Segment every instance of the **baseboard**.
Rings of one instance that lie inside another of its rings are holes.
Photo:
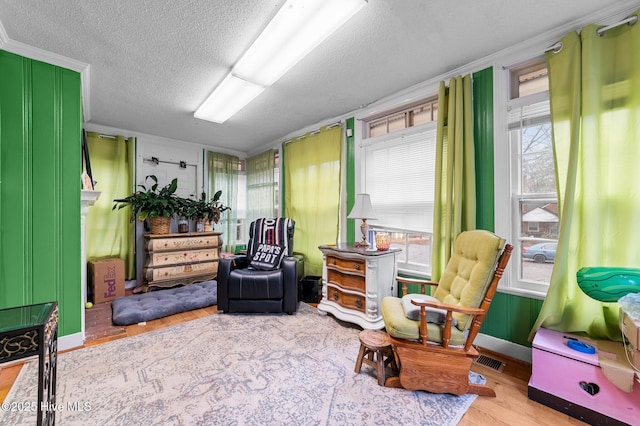
[[[58,352],[62,351],[82,347],[84,344],[84,340],[81,332],[69,335],[63,336],[58,338]]]
[[[484,334],[478,334],[473,344],[489,350],[506,355],[510,357],[530,363],[532,362],[532,348],[524,346],[508,341]]]

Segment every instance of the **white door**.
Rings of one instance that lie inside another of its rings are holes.
[[[174,178],[178,178],[178,186],[176,192],[177,195],[183,198],[199,198],[197,187],[197,165],[187,164],[182,168],[179,164],[175,164],[168,162],[159,162],[157,165],[149,161],[144,161],[142,165],[142,169],[140,174],[141,180],[137,183],[145,185],[147,188],[154,183],[150,178],[145,181],[145,177],[149,175],[155,175],[158,180],[158,189],[169,183]]]

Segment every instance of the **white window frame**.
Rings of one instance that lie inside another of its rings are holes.
[[[418,230],[405,228],[384,226],[377,225],[375,221],[370,223],[371,228],[377,231],[384,231],[398,235],[400,233],[404,234],[404,240],[401,248],[403,251],[399,257],[397,266],[400,273],[418,277],[430,278],[431,274],[431,246],[427,247],[427,255],[424,263],[414,262],[407,257],[410,248],[409,246],[408,235],[418,235],[429,238],[432,242],[432,232],[423,230]],[[427,132],[431,132],[435,135],[437,124],[436,120],[382,135],[369,138],[362,139],[360,144],[363,166],[362,170],[366,175],[366,147],[372,145],[380,145],[386,142],[395,143],[400,139]],[[366,129],[363,129],[363,133],[366,134]],[[363,178],[363,183],[367,180]]]
[[[510,100],[509,86],[510,70],[517,65],[537,58],[533,55],[529,58],[494,67],[494,148],[495,232],[515,247],[510,261],[498,288],[502,292],[531,298],[545,299],[549,284],[520,280],[521,257],[520,237],[521,227],[519,205],[520,195],[512,193],[512,182],[517,182],[520,177],[517,168],[513,166],[512,156],[518,153],[512,153],[509,138],[508,107],[514,108],[539,102],[550,99],[548,91],[526,96],[516,99]]]
[[[243,170],[238,171],[238,189],[237,200],[239,204],[243,204],[241,208],[237,205],[238,211],[244,211],[243,217],[237,217],[237,225],[236,230],[237,234],[236,241],[236,245],[246,245],[248,242],[248,230],[246,225],[247,203],[247,187],[246,170],[243,166]],[[244,159],[240,161],[244,161]]]

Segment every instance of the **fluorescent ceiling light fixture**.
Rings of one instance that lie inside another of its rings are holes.
[[[267,86],[271,85],[360,10],[368,2],[364,0],[288,0],[282,7],[233,69],[234,74],[261,85]]]
[[[367,0],[287,0],[251,46],[234,67],[229,75],[194,114],[196,118],[222,123],[258,95],[264,88],[273,84],[304,57],[339,28],[367,4]],[[234,83],[246,92],[234,93],[229,91]],[[213,99],[222,96],[221,92],[225,94],[225,99]],[[230,85],[220,92],[220,87]],[[216,114],[214,119],[208,114]],[[233,107],[227,103],[233,101]]]
[[[206,120],[218,123],[223,123],[241,109],[262,92],[265,88],[237,77],[230,73],[210,95],[200,107],[194,113],[195,118]]]

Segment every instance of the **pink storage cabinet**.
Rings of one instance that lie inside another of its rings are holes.
[[[532,354],[532,374],[528,386],[528,397],[535,401],[593,425],[640,425],[640,383],[634,381],[633,391],[629,393],[622,391],[606,378],[600,367],[597,354],[590,354],[569,347],[568,341],[572,340],[596,347],[595,342],[566,333],[540,328],[534,336]]]

